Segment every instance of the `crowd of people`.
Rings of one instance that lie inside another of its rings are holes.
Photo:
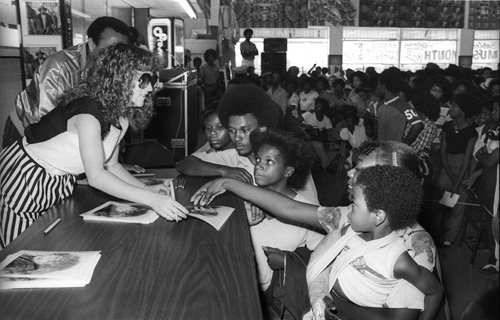
[[[280,314],[286,311],[296,319],[326,319],[346,317],[396,319],[433,319],[441,303],[442,287],[435,275],[437,266],[436,244],[445,247],[457,243],[469,191],[473,190],[488,213],[490,261],[477,272],[498,273],[498,217],[499,87],[498,72],[487,68],[475,71],[451,65],[445,70],[432,63],[417,72],[406,72],[393,67],[379,73],[369,67],[365,72],[349,70],[329,76],[328,69],[314,66],[303,75],[293,66],[285,73],[268,72],[258,76],[250,62],[246,72],[234,77],[225,87],[221,82],[216,50],[205,51],[205,65],[195,58],[192,63],[200,69],[200,81],[205,103],[201,117],[207,143],[177,164],[177,171],[186,175],[219,177],[200,188],[192,197],[194,204],[207,205],[216,196],[228,190],[244,199],[263,302],[273,307]],[[158,62],[154,54],[136,44],[137,35],[121,20],[102,16],[89,25],[87,42],[51,55],[37,70],[29,87],[20,94],[6,124],[3,149],[0,155],[0,248],[5,247],[55,203],[71,195],[78,175],[85,173],[91,186],[118,198],[147,205],[167,220],[186,219],[188,211],[158,186],[148,186],[133,176],[119,161],[119,146],[129,128],[146,128],[153,114],[152,99]],[[346,166],[335,168],[347,173],[346,196],[336,207],[321,207],[311,172],[315,164],[328,172],[330,161],[327,151],[341,143],[348,149]],[[445,191],[460,195],[459,202],[450,208],[437,203]],[[248,42],[252,35],[244,31]]]
[[[225,105],[227,96],[239,95],[232,103],[245,101],[249,97],[245,92],[250,87],[256,87],[274,101],[274,105],[266,104],[268,112],[274,111],[278,120],[277,124],[260,129],[253,139],[274,128],[278,129],[277,134],[298,139],[298,144],[307,146],[315,155],[312,159],[313,164],[328,169],[329,161],[324,149],[336,143],[346,143],[350,152],[345,170],[355,170],[374,165],[397,165],[399,154],[405,152],[406,161],[418,169],[413,171],[421,181],[422,199],[418,212],[405,231],[397,231],[402,235],[418,231],[418,239],[413,242],[435,261],[437,247],[446,247],[458,243],[467,203],[476,199],[468,199],[469,191],[477,194],[479,202],[487,210],[489,262],[476,270],[480,273],[487,274],[498,273],[498,129],[499,87],[498,72],[486,67],[479,70],[471,70],[451,65],[445,70],[430,62],[424,69],[414,72],[400,70],[394,67],[386,69],[379,73],[369,67],[365,72],[348,70],[330,76],[327,69],[314,66],[307,73],[299,75],[298,67],[292,67],[284,74],[268,72],[256,77],[254,68],[230,81],[226,92],[221,90],[220,103]],[[282,198],[258,190],[269,188],[248,177],[242,178],[223,170],[213,174],[227,178],[207,184],[193,199],[207,204],[215,196],[226,190],[234,192],[266,212],[263,216],[249,210],[251,229],[259,225],[253,220],[280,219],[287,223],[306,225],[316,230],[323,225],[317,221],[316,207],[303,207]],[[277,305],[270,292],[278,290],[282,296],[284,279],[297,276],[283,273],[284,265],[290,266],[293,260],[304,277],[308,258],[323,247],[321,242],[316,246],[302,245],[292,249],[264,246],[268,261],[275,274],[270,288],[260,287],[266,293],[267,303]],[[278,314],[284,309],[297,316],[303,311],[298,306],[306,307],[313,305],[314,319],[321,319],[320,310],[324,310],[326,301],[317,297],[303,304],[304,287],[300,290],[295,287],[292,291],[301,293],[284,305],[282,299]],[[377,158],[367,160],[363,154],[378,149],[389,149],[386,144],[392,145],[393,152],[386,152],[384,162]],[[239,127],[231,125],[230,115],[227,127],[231,140],[239,153]],[[439,204],[445,191],[459,195],[459,201],[452,207]],[[256,160],[250,157],[246,172],[258,174]],[[232,111],[244,118],[245,112],[258,113],[255,102],[254,109]],[[198,174],[184,168],[186,162],[180,161],[179,171],[188,174]],[[326,291],[338,296],[333,282],[330,276],[330,285]],[[482,214],[480,207],[471,206],[472,215]],[[256,128],[240,123],[242,129],[248,133]],[[353,301],[340,287],[341,299]],[[435,262],[428,265],[416,262],[433,271]],[[313,279],[298,278],[305,284],[311,284]],[[336,258],[334,254],[325,260],[330,263]],[[252,181],[259,189],[249,188]],[[342,236],[337,235],[333,241],[337,243]],[[339,230],[338,225],[326,231]],[[239,166],[225,162],[224,166]],[[319,309],[314,309],[314,303],[319,303]],[[292,189],[300,195],[303,190]],[[351,202],[345,197],[343,205]],[[341,278],[342,272],[337,270],[337,276]],[[403,301],[399,306],[409,307]],[[388,190],[390,186],[378,186]],[[258,246],[256,253],[263,250]]]

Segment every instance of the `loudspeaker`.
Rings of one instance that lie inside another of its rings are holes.
[[[199,127],[199,116],[196,84],[192,84],[184,87],[174,88],[164,88],[160,90],[155,94],[154,115],[149,125],[144,131],[144,138],[147,139],[157,140],[170,150],[176,162],[180,161],[193,152],[196,146]]]
[[[264,52],[286,52],[287,50],[287,38],[265,38],[264,41]]]
[[[261,70],[262,74],[269,72],[275,72],[281,75],[286,72],[286,52],[263,52],[261,55]]]

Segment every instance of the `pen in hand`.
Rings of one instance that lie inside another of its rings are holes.
[[[61,220],[61,218],[59,218],[53,222],[48,228],[44,230],[44,234],[45,236],[59,224]]]

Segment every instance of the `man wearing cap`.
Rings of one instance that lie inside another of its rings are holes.
[[[254,66],[254,62],[255,58],[259,53],[257,48],[255,44],[252,42],[250,40],[253,34],[253,30],[251,29],[245,29],[244,32],[245,41],[240,44],[240,51],[243,59],[242,60],[242,65],[247,67],[250,66]]]
[[[30,124],[38,122],[42,116],[55,108],[57,100],[64,91],[74,86],[79,81],[79,71],[84,69],[91,56],[103,48],[116,43],[128,43],[129,27],[121,20],[111,17],[100,17],[91,23],[87,31],[88,41],[73,47],[51,54],[45,61],[41,67],[37,69],[28,87],[17,95],[14,107],[11,111],[5,125],[3,140],[4,149],[24,135],[24,128]]]
[[[36,15],[37,24],[41,27],[40,34],[45,34],[47,35],[54,34],[54,22],[51,15],[47,14],[47,8],[43,5],[38,8],[38,10],[40,13]]]

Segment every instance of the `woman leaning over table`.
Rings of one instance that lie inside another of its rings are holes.
[[[340,235],[339,231],[347,222],[349,207],[322,207],[296,202],[277,193],[252,186],[233,179],[222,178],[211,181],[200,188],[191,199],[197,204],[207,204],[216,196],[228,190],[249,201],[278,218],[316,228],[325,228],[328,234],[318,246],[325,247],[336,241]],[[403,167],[414,173],[422,182],[432,176],[432,166],[428,157],[418,154],[409,146],[400,142],[392,141],[377,142],[377,141],[362,143],[355,168],[349,171],[350,184],[356,170],[377,165],[390,165]],[[347,312],[355,313],[359,319],[415,319],[420,315],[422,319],[432,316],[437,307],[420,312],[421,306],[415,305],[416,297],[422,293],[406,281],[402,282],[392,290],[389,298],[392,305],[399,305],[399,308],[367,308],[358,306],[352,303],[345,303],[338,307],[339,314]],[[414,225],[396,232],[403,240],[409,254],[419,265],[432,271],[435,266],[436,248],[431,236],[416,222]],[[302,297],[298,297],[296,303],[300,303]],[[317,252],[312,253],[312,260]]]
[[[6,246],[47,210],[60,200],[72,195],[77,175],[85,173],[91,186],[116,197],[150,206],[160,215],[169,220],[186,217],[187,210],[169,196],[159,193],[160,187],[148,186],[134,177],[118,163],[119,144],[130,124],[133,129],[145,128],[151,117],[152,111],[151,93],[153,89],[152,74],[154,59],[150,52],[124,44],[117,44],[105,49],[83,73],[82,81],[75,87],[67,91],[59,98],[57,107],[42,118],[39,123],[28,126],[25,131],[25,137],[1,152],[0,159],[0,248]]]

